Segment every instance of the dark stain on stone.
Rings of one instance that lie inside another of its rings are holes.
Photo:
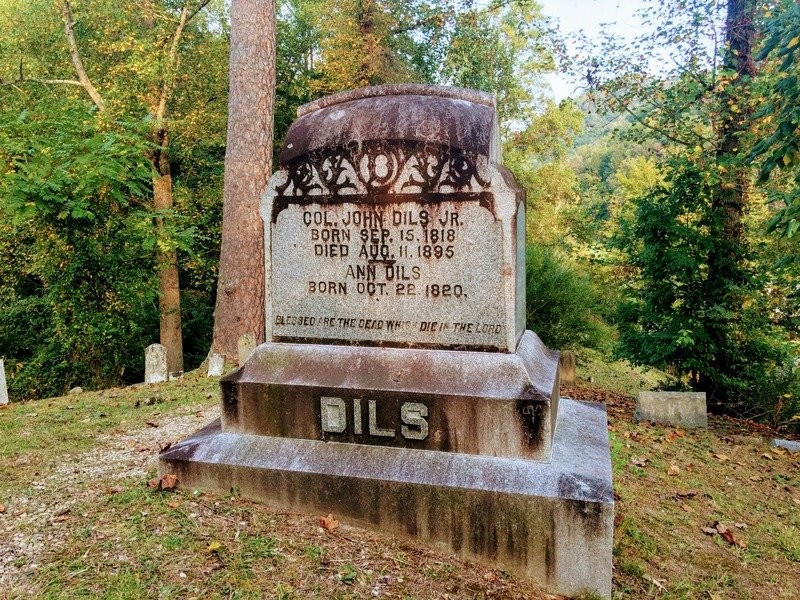
[[[606,535],[607,523],[604,517],[604,509],[610,505],[594,501],[576,500],[568,500],[565,504],[570,514],[572,522],[581,523],[589,537],[597,538]],[[607,521],[613,524],[613,517]]]
[[[221,388],[223,420],[226,426],[239,426],[239,384],[233,381],[227,380],[223,380],[220,384]]]
[[[555,581],[557,577],[557,570],[556,572],[557,560],[554,533],[556,530],[557,525],[555,521],[555,514],[551,509],[549,517],[549,527],[546,531],[545,560],[545,569],[547,581]]]
[[[469,508],[470,538],[470,551],[478,555],[485,556],[496,561],[499,547],[496,517],[487,519],[486,515],[494,515],[495,511],[491,497],[481,497],[473,499]]]
[[[544,418],[544,411],[546,407],[543,403],[527,399],[516,399],[516,413],[522,429],[523,436],[523,440],[529,450],[534,450],[540,446],[543,440],[545,419]]]

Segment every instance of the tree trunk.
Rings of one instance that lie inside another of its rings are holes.
[[[233,0],[231,12],[231,44],[229,112],[225,169],[222,240],[217,297],[214,322],[213,350],[232,359],[237,357],[237,338],[246,333],[252,333],[260,343],[265,339],[264,302],[265,297],[263,228],[259,213],[260,198],[271,173],[275,79],[275,0]]]
[[[717,159],[719,164],[725,168],[719,190],[715,197],[715,207],[721,220],[723,244],[717,252],[719,274],[734,283],[739,283],[741,279],[739,264],[745,253],[743,217],[747,202],[750,182],[748,165],[738,158],[741,153],[741,135],[746,132],[752,115],[749,96],[750,80],[757,74],[752,52],[756,33],[753,21],[756,7],[754,0],[728,0],[726,24],[726,40],[727,48],[724,60],[725,68],[736,73],[719,97],[723,113],[718,133]]]
[[[753,59],[756,31],[753,22],[756,10],[756,0],[728,0],[726,22],[726,49],[724,59],[725,70],[733,73],[718,97],[721,113],[717,134],[716,160],[720,175],[720,180],[712,200],[712,228],[715,244],[708,257],[709,273],[706,283],[706,297],[709,305],[725,309],[724,316],[710,317],[708,333],[717,349],[711,363],[717,375],[712,376],[700,375],[694,384],[696,388],[706,392],[709,399],[709,409],[713,412],[730,411],[729,399],[721,395],[714,386],[719,374],[731,373],[734,358],[731,353],[731,333],[742,317],[743,288],[746,284],[745,260],[747,252],[744,230],[744,216],[747,205],[750,182],[750,167],[742,151],[742,135],[746,133],[752,114],[751,89],[756,70]]]
[[[166,349],[168,372],[183,371],[183,358],[178,261],[177,260],[177,250],[173,249],[165,251],[157,249],[157,264],[159,284],[160,342]],[[153,178],[154,207],[158,211],[173,208],[172,182],[170,164],[163,147],[161,148],[154,161],[155,171]],[[163,219],[158,218],[156,224],[158,230],[163,229]],[[162,143],[166,144],[166,137]]]

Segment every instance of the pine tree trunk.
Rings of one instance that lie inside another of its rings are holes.
[[[275,79],[275,0],[234,0],[232,4],[229,113],[225,170],[222,242],[214,323],[213,350],[233,360],[237,355],[237,341],[242,334],[252,333],[260,343],[265,336],[264,309],[264,261],[263,228],[259,213],[260,198],[271,173]]]
[[[157,264],[159,284],[160,342],[166,349],[168,372],[183,371],[183,358],[180,301],[179,275],[177,257],[177,251],[173,249],[168,251],[157,250]],[[169,160],[162,150],[157,157],[157,171],[153,178],[154,206],[156,210],[172,209],[173,205],[172,182]],[[163,220],[159,218],[156,224],[158,229],[163,228]]]

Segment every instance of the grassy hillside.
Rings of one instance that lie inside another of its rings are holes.
[[[0,596],[55,598],[199,598],[362,599],[371,598],[424,599],[553,599],[510,574],[434,552],[421,545],[342,524],[333,530],[322,529],[317,517],[276,512],[233,493],[225,496],[187,491],[155,491],[146,484],[155,474],[155,458],[160,447],[193,431],[217,416],[217,381],[192,373],[181,381],[88,393],[10,406],[0,412]],[[627,599],[654,598],[741,599],[800,598],[800,456],[770,447],[763,441],[771,432],[744,422],[712,418],[709,431],[692,432],[632,423],[633,400],[619,390],[632,390],[639,375],[618,365],[611,368],[611,383],[605,381],[599,364],[594,385],[569,389],[572,397],[607,400],[617,505],[614,577],[615,597]]]

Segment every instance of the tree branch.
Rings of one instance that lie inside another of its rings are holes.
[[[0,86],[5,86],[14,85],[22,83],[36,83],[44,85],[71,85],[81,87],[83,87],[83,83],[77,80],[53,79],[27,78],[24,77],[9,81],[4,81],[0,78]]]
[[[174,86],[175,76],[179,60],[178,53],[179,45],[187,24],[195,16],[211,1],[209,0],[201,0],[194,9],[193,11],[189,11],[189,2],[185,3],[181,11],[180,20],[173,36],[171,45],[168,56],[168,60],[167,73],[162,84],[159,96],[159,100],[154,117],[159,128],[163,128],[163,122],[166,112],[166,106]]]
[[[61,0],[62,14],[65,26],[65,31],[69,47],[71,59],[80,83],[100,111],[106,110],[105,104],[102,98],[92,83],[87,74],[80,56],[74,34],[74,22],[70,7],[69,0]]]
[[[621,100],[614,92],[609,89],[604,90],[612,96],[617,103],[642,126],[653,131],[671,141],[680,145],[688,147],[692,145],[689,141],[681,139],[668,133],[663,130],[648,123],[632,110],[630,108],[627,103]]]

